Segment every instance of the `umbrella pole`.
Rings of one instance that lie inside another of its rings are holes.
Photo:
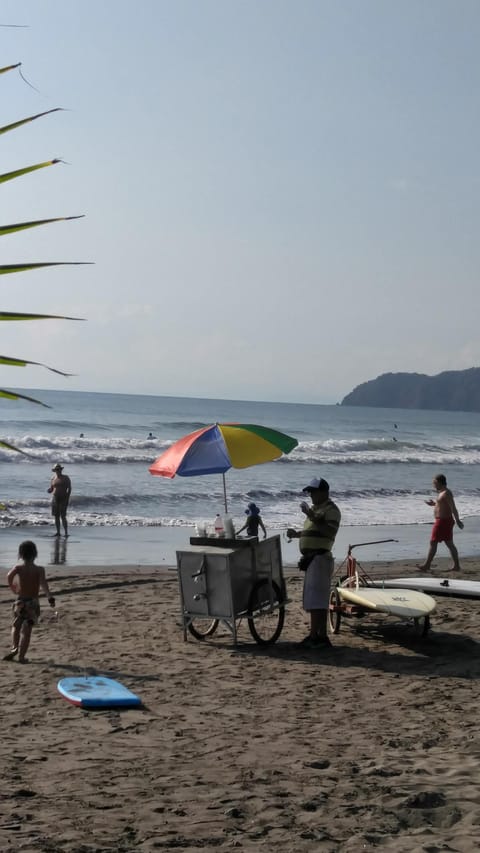
[[[225,474],[223,472],[222,474],[223,481],[224,501],[225,509],[225,513],[228,513],[227,499],[226,488]]]

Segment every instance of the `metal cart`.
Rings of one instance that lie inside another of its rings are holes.
[[[287,600],[282,562],[280,536],[273,536],[261,541],[254,537],[242,540],[192,539],[193,544],[187,549],[176,552],[184,636],[186,641],[188,632],[197,639],[204,640],[214,634],[221,622],[231,632],[235,645],[237,641],[237,630],[242,619],[246,618],[251,635],[258,644],[268,644],[276,642],[283,628]]]

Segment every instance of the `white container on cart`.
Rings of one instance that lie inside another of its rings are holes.
[[[220,515],[221,514],[217,514],[214,523],[214,533],[216,537],[223,537],[225,532],[224,527],[223,521]]]
[[[235,539],[235,531],[233,521],[231,515],[225,515],[223,518],[223,522],[225,534],[226,539]]]

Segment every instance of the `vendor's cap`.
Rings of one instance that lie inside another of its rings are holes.
[[[249,515],[257,515],[261,514],[259,509],[254,502],[251,502],[247,505],[247,509],[245,510],[245,514]]]
[[[56,471],[61,470],[59,471],[63,470],[63,466],[61,464],[57,463],[52,469],[52,471]]]
[[[325,492],[329,492],[329,483],[325,479],[321,478],[313,478],[307,486],[302,489],[303,492],[309,492],[313,490],[320,490]]]

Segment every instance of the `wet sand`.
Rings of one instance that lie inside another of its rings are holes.
[[[37,545],[40,563],[49,566],[65,566],[70,571],[81,566],[101,566],[105,568],[117,565],[143,567],[167,567],[176,563],[176,551],[185,549],[195,532],[193,526],[118,527],[114,526],[83,527],[71,525],[69,539],[54,537],[55,528],[52,524],[44,527],[27,526],[3,528],[1,532],[0,567],[9,568],[16,560],[19,545],[23,540],[32,539]],[[431,524],[405,525],[350,526],[342,524],[336,539],[334,552],[336,559],[342,559],[351,543],[375,543],[365,545],[355,551],[356,556],[371,562],[391,560],[425,560],[431,529]],[[480,564],[480,518],[466,518],[464,531],[455,531],[455,539],[461,556],[477,556]],[[280,535],[283,561],[285,566],[296,566],[298,559],[298,540],[287,541],[284,529],[272,529],[266,525],[270,535]],[[440,557],[447,554],[445,546],[441,544],[438,552]]]
[[[0,661],[0,684],[4,698],[1,753],[0,849],[5,853],[20,851],[87,853],[91,851],[226,850],[302,853],[306,851],[472,851],[478,849],[480,818],[480,744],[478,719],[480,666],[480,601],[439,599],[428,638],[418,639],[411,625],[373,616],[344,621],[330,651],[303,651],[294,644],[306,634],[307,620],[300,606],[302,575],[287,573],[288,605],[283,633],[274,647],[257,647],[243,624],[237,648],[223,629],[209,641],[183,640],[176,572],[163,569],[95,566],[78,568],[57,566],[48,568],[60,618],[53,622],[48,606],[43,607],[43,621],[34,632],[27,666]],[[144,706],[137,710],[88,712],[68,704],[55,690],[58,679],[75,674],[102,674],[118,679],[141,696]],[[412,562],[363,564],[372,576],[400,576],[414,571]],[[4,587],[0,593],[1,636],[5,652],[9,647],[11,595]],[[480,560],[464,559],[461,577],[480,580]],[[448,561],[438,559],[433,574],[441,575]]]

